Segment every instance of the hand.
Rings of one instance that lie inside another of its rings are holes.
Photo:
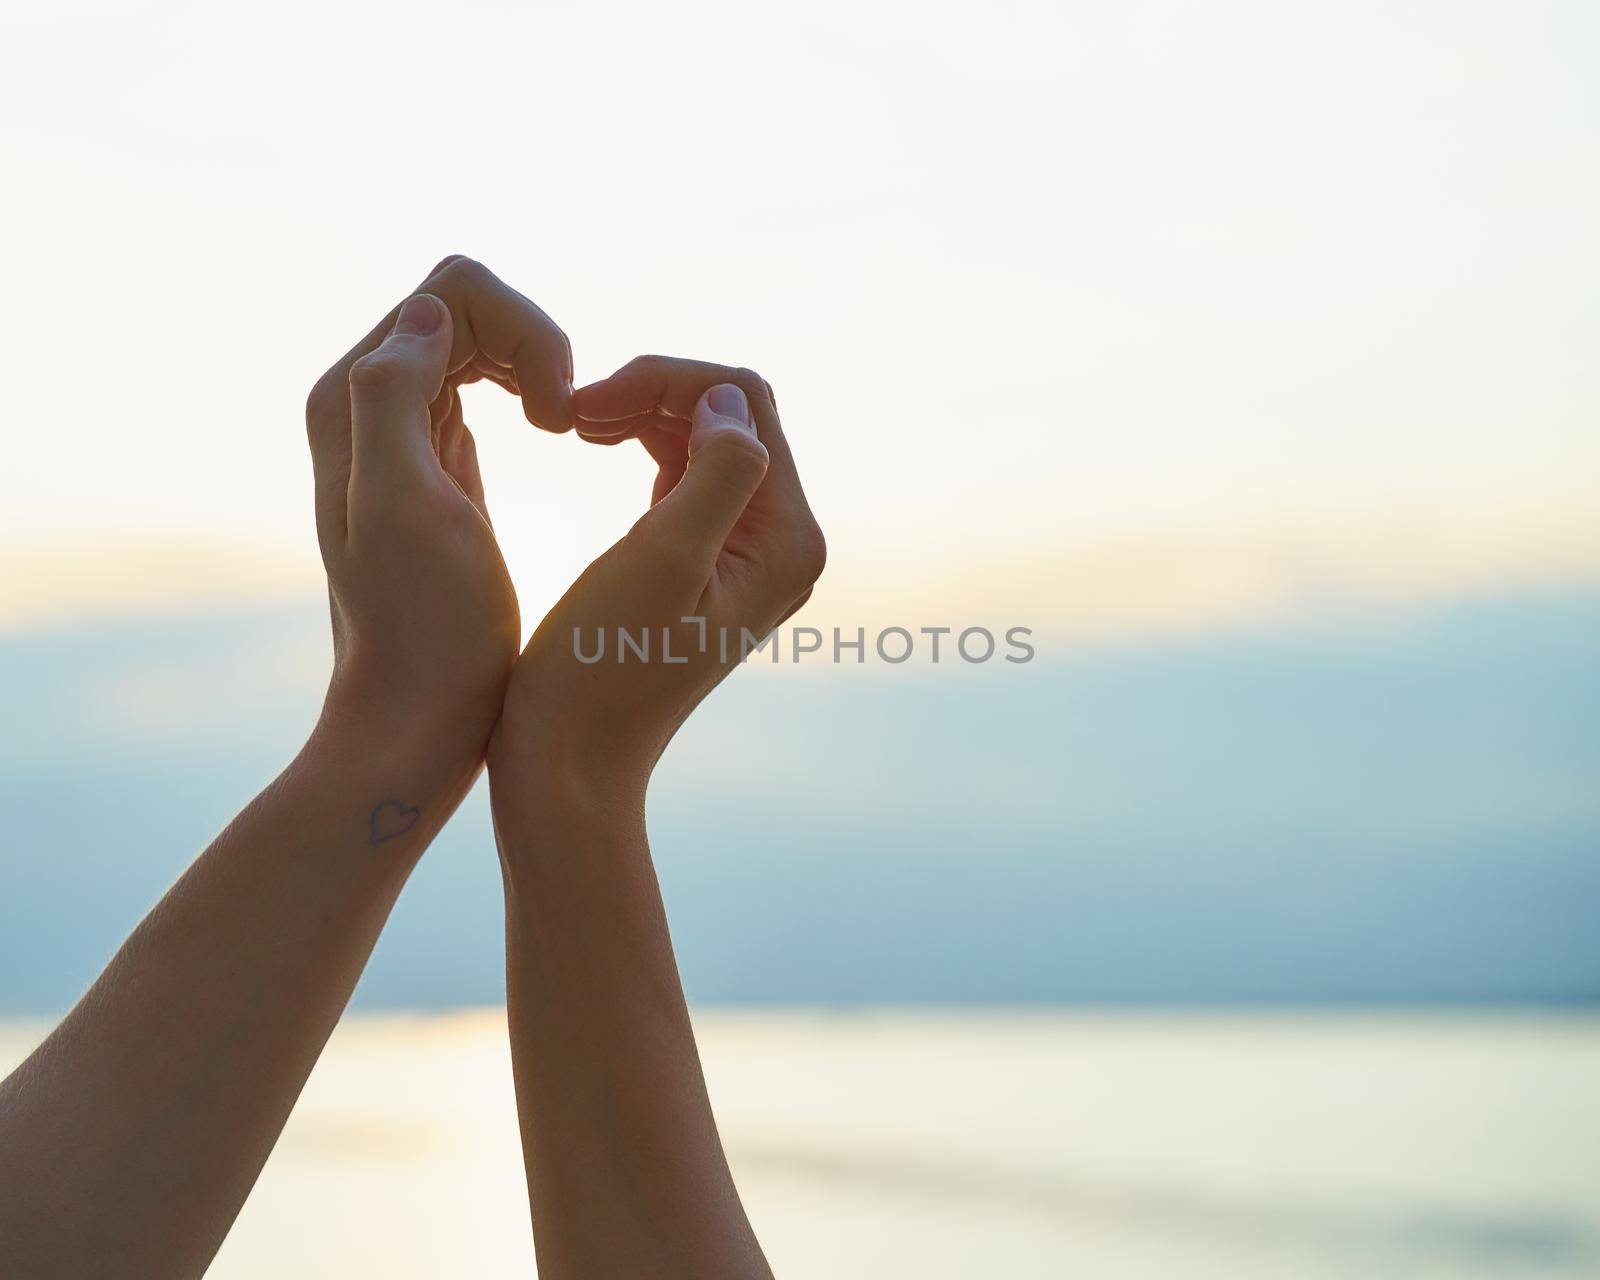
[[[592,564],[541,623],[514,669],[502,718],[490,748],[492,772],[509,762],[641,793],[656,760],[682,721],[739,660],[744,633],[758,641],[805,602],[825,563],[825,541],[806,501],[768,384],[748,370],[649,356],[574,394],[579,435],[601,442],[637,437],[659,464],[650,508],[625,537]],[[638,642],[648,634],[648,661],[629,651],[618,661],[618,628]],[[599,662],[591,659],[603,633],[605,650]]]
[[[521,396],[528,420],[550,431],[571,427],[572,363],[567,338],[540,309],[471,260],[454,256],[439,264],[420,288],[320,379],[307,401],[307,422],[315,475],[318,535],[329,583],[336,662],[325,717],[355,719],[383,733],[421,739],[476,766],[497,717],[521,636],[517,600],[490,525],[473,437],[463,421],[458,386],[485,377]]]
[[[804,602],[823,567],[825,547],[799,482],[767,383],[745,370],[647,356],[573,397],[579,434],[596,441],[638,437],[659,464],[650,508],[625,536],[589,567],[540,625],[517,663],[488,753],[493,818],[505,883],[508,1023],[539,1272],[554,1278],[669,1273],[715,1280],[772,1276],[734,1186],[705,1086],[645,830],[644,800],[652,768],[681,722],[738,661],[745,636],[758,641]],[[619,632],[647,651],[617,650]]]

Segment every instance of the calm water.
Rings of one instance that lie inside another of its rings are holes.
[[[1600,1275],[1600,1016],[793,1013],[711,1011],[698,1019],[711,1085],[740,1186],[780,1276],[855,1277],[1296,1277],[1572,1277]],[[530,1275],[532,1263],[501,1014],[352,1017],[338,1032],[212,1274],[225,1280],[366,1275],[406,1278]],[[42,1031],[37,1023],[0,1023],[0,1066],[16,1061]]]

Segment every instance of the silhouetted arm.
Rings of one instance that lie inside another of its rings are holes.
[[[0,1085],[0,1272],[25,1278],[200,1276],[225,1237],[341,1012],[408,872],[480,771],[521,635],[516,599],[488,522],[472,439],[462,419],[456,384],[484,375],[520,393],[530,418],[559,429],[570,425],[570,357],[564,337],[537,308],[467,259],[450,259],[321,379],[307,403],[319,539],[328,577],[336,659],[325,711],[300,756],[196,861],[122,947],[93,987],[35,1053]]]
[[[638,1276],[746,1280],[771,1276],[734,1186],[708,1099],[645,831],[644,798],[656,759],[697,702],[735,666],[742,633],[762,636],[803,602],[822,566],[822,537],[807,506],[766,383],[748,371],[648,357],[575,396],[581,434],[638,433],[660,466],[652,507],[627,536],[591,566],[539,627],[517,665],[488,759],[493,809],[506,889],[509,1025],[539,1272],[547,1280],[595,1280]],[[586,661],[602,631],[614,646],[617,627],[649,640],[651,659]],[[731,658],[723,659],[720,638],[731,632]]]
[[[20,1278],[201,1276],[235,1219],[347,1001],[401,887],[422,851],[469,786],[477,764],[469,759],[441,767],[434,743],[390,734],[329,715],[296,760],[202,854],[132,934],[82,1000],[0,1088],[0,1272]]]

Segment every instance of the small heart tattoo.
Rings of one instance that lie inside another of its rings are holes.
[[[394,800],[385,800],[375,807],[370,816],[370,844],[375,846],[405,834],[413,828],[420,819],[420,809]]]

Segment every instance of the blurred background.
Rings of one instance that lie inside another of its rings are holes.
[[[1057,3],[285,4],[269,7],[87,3],[7,8],[0,143],[10,284],[0,316],[8,424],[0,537],[0,1070],[23,1057],[191,857],[296,750],[317,709],[329,659],[301,406],[313,381],[448,252],[468,252],[538,301],[572,337],[580,383],[650,350],[755,366],[774,384],[832,559],[802,625],[1033,628],[1032,663],[761,663],[719,689],[673,745],[652,793],[653,842],[733,1168],[780,1275],[1165,1277],[1584,1276],[1600,1273],[1600,283],[1600,11],[1581,3]],[[499,883],[484,795],[475,793],[421,865],[214,1276],[527,1274],[531,1260],[503,1031]],[[529,429],[509,399],[487,390],[466,405],[527,626],[642,509],[649,460]]]

